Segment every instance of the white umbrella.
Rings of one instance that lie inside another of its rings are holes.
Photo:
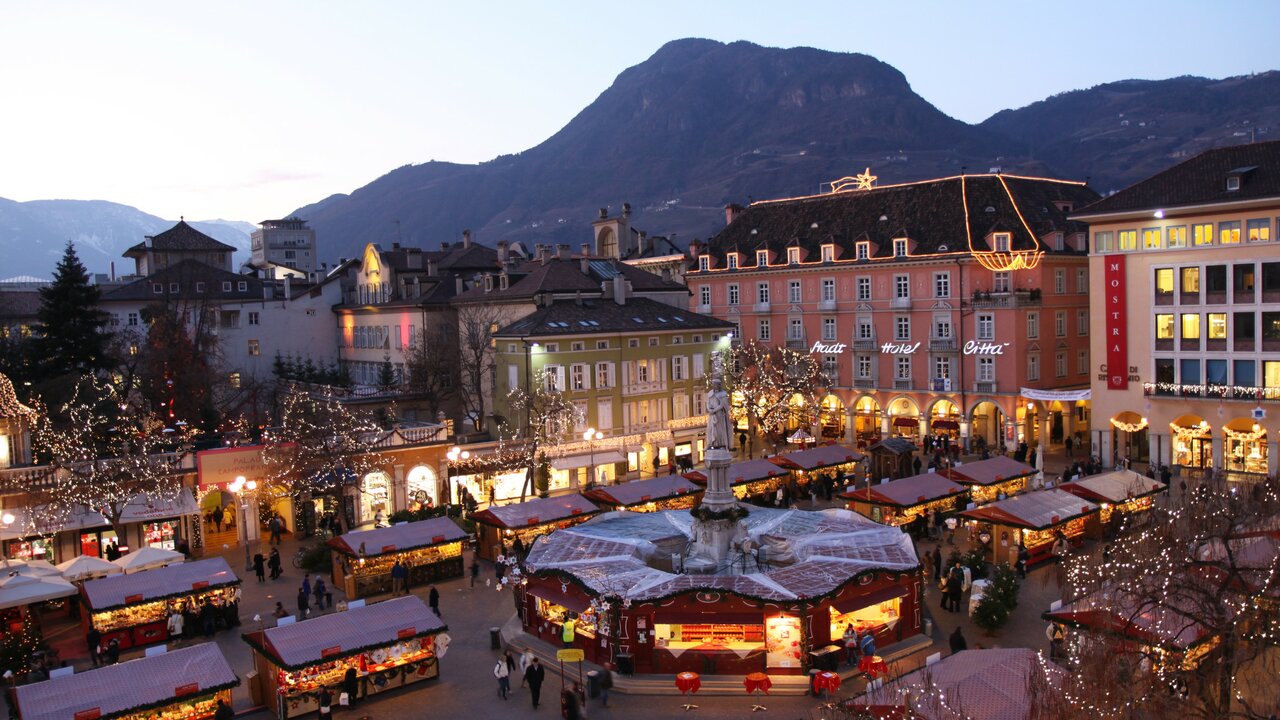
[[[1038,444],[1035,460],[1035,467],[1037,471],[1036,482],[1039,487],[1044,487],[1044,478],[1045,478],[1043,470],[1044,466],[1044,447],[1043,443]]]
[[[8,576],[0,578],[0,610],[77,594],[78,590],[74,585],[59,577],[26,575],[12,571]]]
[[[122,572],[121,567],[109,561],[97,557],[86,555],[81,555],[70,560],[60,563],[56,566],[64,578],[70,581],[77,581],[101,577]]]
[[[184,555],[178,552],[148,546],[136,550],[111,562],[120,567],[126,574],[134,572],[162,567],[172,564],[183,563]]]
[[[0,571],[7,573],[15,573],[39,577],[60,577],[61,573],[55,566],[44,560],[33,560],[27,561],[6,559],[0,567]]]

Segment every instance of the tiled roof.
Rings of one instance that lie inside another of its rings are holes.
[[[466,533],[449,517],[439,517],[415,522],[394,525],[390,527],[350,532],[329,540],[328,544],[347,555],[358,555],[362,546],[365,551],[365,558],[394,553],[460,540],[467,537]]]
[[[847,463],[861,461],[865,456],[861,453],[850,448],[839,445],[825,445],[775,456],[768,459],[773,463],[783,468],[805,470],[816,470]]]
[[[654,300],[633,297],[627,300],[625,305],[618,305],[610,298],[585,300],[581,303],[565,300],[555,302],[519,319],[496,332],[494,337],[527,336],[550,336],[572,334],[698,330],[730,330],[734,325],[727,321],[677,308]]]
[[[498,282],[495,277],[493,290],[487,291],[482,287],[472,288],[456,296],[457,302],[502,301],[529,299],[541,293],[567,293],[600,294],[603,281],[619,275],[630,281],[633,292],[659,291],[689,293],[688,288],[679,283],[663,280],[660,276],[626,264],[605,259],[590,260],[588,273],[582,271],[581,258],[563,260],[553,258],[546,261],[527,261],[509,273],[509,284],[506,290],[497,289]]]
[[[936,471],[921,474],[871,486],[867,489],[859,489],[842,493],[840,497],[850,500],[862,500],[867,502],[904,507],[908,507],[951,495],[957,495],[965,492],[966,488],[947,479]]]
[[[223,558],[215,557],[130,574],[113,576],[85,582],[82,589],[90,608],[97,610],[125,605],[127,598],[137,595],[143,600],[166,597],[178,592],[191,591],[193,583],[207,583],[208,587],[217,587],[236,584],[240,581]]]
[[[237,685],[239,681],[216,643],[208,642],[191,646],[53,679],[16,687],[19,715],[25,720],[68,720],[83,712],[96,710],[94,717],[109,717],[143,706],[158,704],[178,697],[177,689],[185,686],[196,685],[195,695],[203,695],[214,689]]]
[[[1086,218],[1091,216],[1128,211],[1175,208],[1181,206],[1231,202],[1263,198],[1280,198],[1280,141],[1270,141],[1209,150],[1078,210],[1072,217]],[[1227,191],[1227,177],[1234,171],[1241,171],[1239,190]]]
[[[128,249],[125,254],[148,252],[146,251],[162,252],[224,251],[233,252],[235,248],[219,241],[197,230],[183,221],[179,221],[175,226],[157,235],[150,237],[151,243],[149,248],[146,242],[140,243]]]
[[[643,480],[637,480],[599,488],[583,493],[588,498],[605,504],[617,506],[627,506],[697,492],[701,492],[702,488],[680,475],[665,476]]]
[[[739,485],[785,475],[789,472],[766,459],[754,459],[735,463],[729,466],[727,473],[731,485]],[[696,470],[683,474],[686,478],[705,485],[707,481],[707,477],[704,471]]]
[[[35,317],[41,305],[40,291],[32,290],[30,291],[12,291],[0,292],[0,318],[11,318],[18,319]]]
[[[580,494],[572,494],[545,498],[533,498],[524,502],[498,506],[493,506],[472,515],[473,520],[483,524],[504,528],[517,528],[549,523],[574,517],[585,517],[598,513],[599,509]]]
[[[221,301],[242,300],[261,300],[264,296],[264,280],[250,275],[242,275],[219,269],[193,259],[185,259],[180,262],[161,269],[146,277],[121,286],[103,294],[101,300],[105,302],[116,301],[162,301],[177,298],[198,298]],[[223,291],[223,282],[231,282],[231,291]],[[198,293],[196,283],[204,283],[204,291]],[[240,282],[246,282],[246,291],[238,290]],[[171,292],[173,283],[179,287],[176,293]],[[161,292],[154,291],[157,284],[161,286]]]
[[[965,517],[987,522],[995,522],[1010,526],[1039,530],[1054,526],[1071,519],[1090,514],[1098,510],[1098,505],[1058,489],[1047,489],[1025,493],[960,513]]]
[[[1017,461],[1007,456],[998,455],[987,459],[965,463],[946,470],[943,474],[954,481],[963,484],[990,485],[1021,477],[1031,476],[1037,472],[1034,467]]]
[[[393,645],[401,640],[400,633],[410,637],[448,630],[441,619],[432,612],[419,596],[410,595],[340,612],[323,615],[292,624],[265,629],[264,633],[267,647],[285,667],[295,667],[319,661],[326,652],[344,654],[354,649]]]
[[[961,717],[971,720],[1023,720],[1032,716],[1038,699],[1028,692],[1029,680],[1033,673],[1042,677],[1048,686],[1059,687],[1068,673],[1056,664],[1043,661],[1035,650],[1024,648],[969,649],[949,656],[929,666],[888,682],[858,698],[855,705],[882,708],[900,707],[910,701],[913,714],[900,716],[931,720],[954,720]],[[883,714],[876,717],[901,717],[897,715]]]
[[[1058,487],[1065,491],[1095,502],[1122,503],[1133,498],[1146,496],[1167,489],[1163,483],[1130,470],[1122,470],[1083,477],[1079,480],[1062,484]]]
[[[1067,201],[1077,208],[1098,198],[1097,193],[1080,183],[1002,175],[968,175],[928,181],[800,198],[756,202],[742,212],[710,241],[706,253],[718,259],[712,269],[725,269],[725,252],[738,252],[742,269],[755,269],[757,249],[773,250],[773,265],[786,263],[786,248],[797,246],[807,251],[803,263],[818,260],[823,243],[837,246],[837,260],[852,260],[857,241],[871,241],[871,258],[893,258],[892,239],[906,237],[912,241],[910,256],[968,253],[970,237],[976,250],[989,250],[985,236],[994,231],[1010,231],[1012,250],[1027,250],[1040,245],[1036,240],[1054,231],[1081,232],[1085,226],[1070,221],[1054,201]]]

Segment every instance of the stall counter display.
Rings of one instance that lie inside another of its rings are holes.
[[[203,643],[84,672],[17,687],[15,691],[18,717],[22,720],[59,720],[109,718],[116,720],[186,720],[212,717],[219,699],[231,705],[231,689],[240,683],[216,643]]]
[[[362,698],[439,676],[439,660],[447,651],[449,640],[446,627],[418,596],[405,596],[379,603],[242,635],[254,651],[256,668],[264,697],[269,697],[278,717],[284,720],[317,710],[320,690],[328,687],[336,707],[347,671],[354,670],[358,679],[357,697]]]
[[[92,627],[100,631],[104,644],[115,638],[123,649],[168,641],[167,619],[174,611],[183,612],[192,628],[202,612],[211,612],[215,627],[233,627],[239,624],[240,581],[222,557],[208,559],[124,575],[118,575],[85,582],[81,589],[88,612],[81,614],[85,633]],[[213,610],[204,609],[207,602]]]
[[[438,517],[421,521],[399,524],[386,528],[352,532],[327,541],[334,550],[332,582],[343,588],[349,600],[391,592],[391,571],[398,561],[407,569],[409,585],[418,586],[463,575],[462,543],[468,534],[449,517]]]

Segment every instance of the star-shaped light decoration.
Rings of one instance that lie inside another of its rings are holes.
[[[855,190],[869,190],[873,188],[873,184],[879,178],[871,174],[868,166],[863,173],[855,176]]]

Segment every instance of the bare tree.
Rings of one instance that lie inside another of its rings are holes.
[[[828,384],[819,359],[809,353],[780,347],[770,347],[751,339],[723,351],[724,386],[733,399],[735,419],[746,416],[749,427],[749,435],[753,440],[762,431],[782,425],[797,412],[802,425],[811,424],[818,400]],[[803,405],[793,405],[792,398],[797,394],[804,399]]]
[[[517,388],[508,394],[509,407],[518,412],[520,417],[526,418],[526,426],[512,439],[504,439],[503,444],[515,448],[523,457],[526,479],[521,491],[521,501],[536,488],[540,492],[545,491],[546,475],[549,471],[546,456],[547,449],[571,435],[580,418],[578,410],[570,400],[553,384],[549,376],[542,382],[535,382],[529,389]]]
[[[424,327],[416,344],[407,354],[406,367],[408,377],[406,385],[409,392],[425,401],[432,416],[436,417],[443,405],[458,394],[459,382],[459,356],[456,341],[452,338],[433,337]]]
[[[495,368],[494,335],[507,314],[501,306],[487,303],[467,303],[458,305],[458,361],[462,381],[459,389],[464,411],[474,428],[479,429],[484,421],[488,404],[487,397],[493,389],[489,385]]]

